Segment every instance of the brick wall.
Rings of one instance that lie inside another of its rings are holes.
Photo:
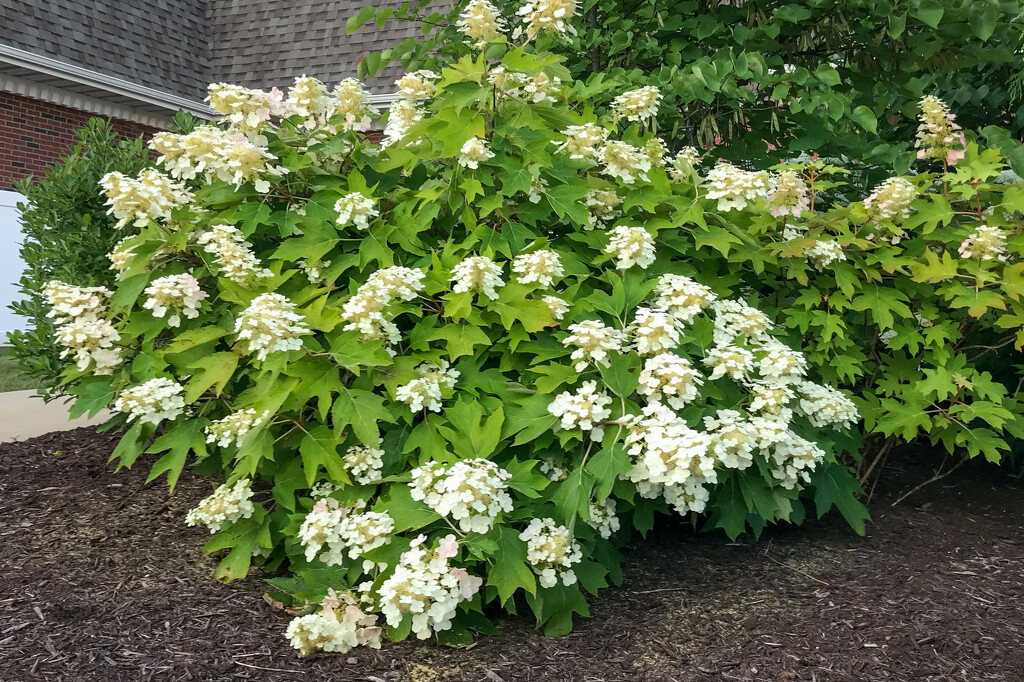
[[[0,92],[0,189],[10,188],[13,182],[30,174],[39,175],[49,166],[61,158],[76,141],[75,134],[93,114],[22,96]],[[114,128],[117,133],[126,137],[148,136],[156,130],[130,121],[112,119]]]

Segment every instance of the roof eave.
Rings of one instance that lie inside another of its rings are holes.
[[[144,86],[119,78],[4,44],[0,44],[0,62],[35,71],[101,91],[118,95],[165,110],[173,111],[184,110],[204,119],[210,119],[217,115],[205,102],[197,101],[168,92]]]

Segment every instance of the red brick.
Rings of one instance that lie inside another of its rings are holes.
[[[0,93],[0,188],[10,187],[14,181],[30,175],[41,175],[43,171],[62,157],[73,145],[76,140],[75,134],[94,114],[8,93]],[[142,135],[149,137],[157,130],[134,122],[120,119],[111,119],[115,131],[120,137],[133,138]]]

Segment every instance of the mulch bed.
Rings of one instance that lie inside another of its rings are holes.
[[[499,633],[461,651],[419,641],[300,660],[282,636],[289,617],[264,601],[259,578],[225,586],[210,579],[215,562],[200,551],[205,533],[184,526],[184,513],[212,489],[210,481],[184,475],[173,497],[163,481],[145,486],[145,465],[115,475],[105,462],[115,439],[82,429],[0,447],[0,680],[86,682],[199,680],[424,682],[778,680],[844,681],[966,681],[1024,680],[1024,485],[994,467],[974,464],[892,508],[891,500],[928,477],[937,457],[925,451],[908,452],[889,465],[872,505],[874,519],[865,538],[859,538],[833,517],[731,543],[718,534],[695,535],[680,524],[666,525],[630,549],[624,585],[591,600],[592,618],[580,620],[574,632],[561,640],[542,637],[528,618],[498,618]]]

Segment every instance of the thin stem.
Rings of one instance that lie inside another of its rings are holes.
[[[911,489],[893,502],[891,506],[894,507],[901,503],[904,500],[928,485],[944,478],[950,475],[954,471],[968,461],[969,458],[964,457],[956,464],[946,471],[942,473],[942,467],[945,463],[942,464],[932,477]]]

